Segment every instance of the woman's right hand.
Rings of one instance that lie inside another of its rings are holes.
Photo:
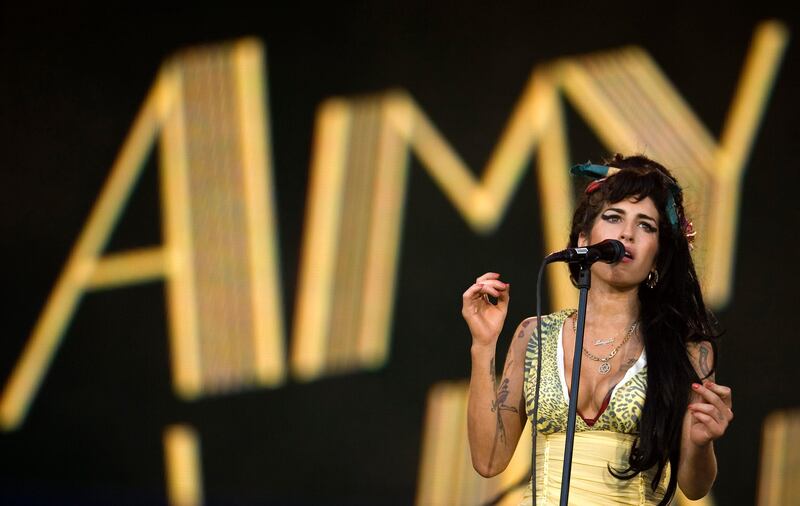
[[[495,344],[502,330],[508,307],[509,299],[510,285],[500,281],[499,274],[490,272],[478,277],[475,283],[466,290],[462,297],[462,314],[468,325],[473,338],[473,344],[488,346]],[[497,297],[497,302],[496,306],[489,301],[488,296]]]

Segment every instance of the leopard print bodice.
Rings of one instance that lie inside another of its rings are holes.
[[[540,385],[537,431],[543,435],[567,431],[568,394],[564,377],[562,343],[561,335],[564,322],[575,310],[567,309],[542,317],[542,379]],[[594,424],[590,426],[579,416],[576,420],[576,431],[610,431],[628,434],[639,434],[639,422],[644,404],[647,382],[646,356],[642,351],[642,356],[613,390],[609,404]],[[527,345],[524,367],[524,391],[528,416],[532,421],[533,415],[537,352],[536,332],[534,331]]]

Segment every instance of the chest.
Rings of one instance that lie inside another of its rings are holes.
[[[647,386],[647,373],[646,356],[640,349],[637,357],[635,348],[618,355],[623,364],[632,364],[623,372],[619,366],[612,368],[609,374],[602,374],[595,362],[582,357],[582,371],[578,405],[579,416],[576,427],[577,431],[602,430],[631,434],[637,433]],[[538,399],[537,428],[540,433],[547,434],[566,431],[571,385],[573,341],[563,339],[562,320],[543,329],[540,391]],[[537,342],[534,338],[529,341],[525,363],[526,404],[528,415],[533,420],[535,403],[534,396],[537,373]]]
[[[616,387],[621,386],[644,365],[643,348],[641,342],[628,342],[625,346],[615,347],[613,342],[598,346],[590,341],[599,341],[587,335],[584,341],[590,344],[582,346],[578,400],[578,410],[584,418],[595,419],[603,407],[608,404]],[[575,354],[575,334],[563,328],[557,343],[558,348],[557,359],[559,367],[559,378],[566,400],[571,397],[573,390],[572,386]]]

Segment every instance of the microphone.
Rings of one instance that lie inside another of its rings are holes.
[[[607,239],[596,244],[585,247],[568,248],[548,255],[545,259],[546,263],[558,262],[561,261],[569,263],[580,263],[591,264],[598,261],[602,261],[606,263],[615,263],[619,261],[624,257],[625,251],[624,246],[619,240]]]

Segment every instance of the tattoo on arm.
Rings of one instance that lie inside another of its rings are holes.
[[[506,374],[514,362],[512,359],[507,359],[505,364],[504,367],[503,376],[506,376]]]
[[[702,375],[702,379],[709,377],[711,373],[711,369],[708,363],[709,354],[709,350],[707,346],[702,343],[699,348],[699,365],[700,371]]]
[[[509,379],[505,377],[497,394],[496,406],[501,410],[509,410],[515,412],[517,411],[515,407],[509,406],[504,403],[508,399],[509,393]]]
[[[510,406],[505,403],[509,395],[509,378],[504,378],[498,391],[496,396],[496,400],[492,402],[491,411],[496,414],[497,426],[497,431],[496,433],[502,443],[506,444],[506,434],[501,412],[504,411],[509,411],[514,413],[518,413],[518,409],[514,406]]]
[[[495,398],[491,404],[491,412],[495,414],[496,420],[496,427],[493,445],[489,458],[490,465],[494,460],[497,448],[499,443],[507,447],[507,436],[505,426],[502,417],[502,411],[510,411],[514,413],[519,413],[519,409],[505,404],[510,394],[509,387],[509,379],[506,375],[506,373],[514,362],[512,359],[507,359],[504,368],[503,378],[499,390],[495,388]],[[490,361],[489,368],[493,385],[496,385],[495,358],[493,357]],[[524,410],[524,398],[520,408]]]

